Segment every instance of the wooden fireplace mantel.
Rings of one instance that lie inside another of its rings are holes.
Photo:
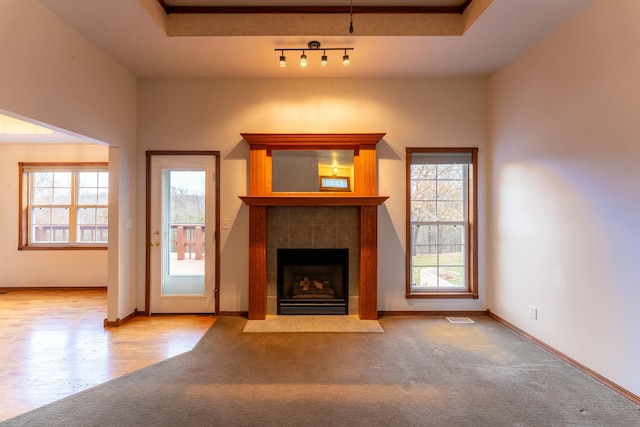
[[[264,145],[273,148],[314,149],[320,149],[341,148],[366,145],[375,145],[384,137],[385,133],[335,133],[311,134],[307,133],[303,134],[282,134],[260,133],[242,133],[241,135],[250,146],[259,145]]]
[[[377,167],[376,145],[385,134],[381,133],[319,134],[279,134],[243,133],[242,136],[250,146],[249,171],[249,195],[239,197],[250,207],[249,218],[249,284],[248,319],[253,320],[262,320],[266,318],[267,263],[266,259],[267,233],[267,207],[274,206],[357,206],[360,210],[360,228],[359,239],[360,253],[358,314],[361,319],[377,320],[377,207],[386,200],[388,196],[378,196],[376,172]],[[354,175],[352,192],[291,193],[273,192],[271,184],[272,170],[271,150],[297,150],[350,149],[354,150]]]
[[[327,196],[315,194],[311,195],[288,194],[290,195],[270,196],[240,196],[240,199],[249,206],[376,206],[382,204],[389,196]]]

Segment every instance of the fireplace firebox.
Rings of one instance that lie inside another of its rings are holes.
[[[277,314],[282,315],[348,315],[348,275],[349,249],[277,249]]]

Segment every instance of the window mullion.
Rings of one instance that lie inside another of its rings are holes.
[[[31,243],[35,240],[35,236],[33,236],[33,220],[34,222],[32,211],[33,211],[34,189],[34,179],[33,174],[29,173],[27,174],[28,178],[27,181],[29,186],[28,191],[27,216],[27,222],[28,226],[26,227],[27,237],[26,242]]]
[[[77,182],[78,176],[77,172],[73,172],[71,176],[71,197],[69,209],[69,244],[77,244],[77,238],[76,234],[77,228],[77,199],[78,195],[77,193],[78,189]]]
[[[440,288],[440,271],[441,259],[440,254],[441,250],[440,237],[441,239],[440,230],[439,199],[440,180],[439,173],[440,175],[439,165],[436,165],[435,176],[435,214],[436,236],[436,268],[435,266],[436,274],[436,288]]]
[[[464,216],[463,218],[466,223],[469,219],[469,196],[468,194],[470,185],[469,174],[469,165],[463,169],[463,183],[462,187],[463,197],[463,201],[465,209],[463,211]]]

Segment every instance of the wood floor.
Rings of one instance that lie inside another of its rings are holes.
[[[215,316],[199,315],[167,315],[147,317],[138,317],[119,327],[104,327],[103,322],[106,315],[106,290],[0,290],[0,421],[4,420],[72,394],[190,350],[215,321]]]

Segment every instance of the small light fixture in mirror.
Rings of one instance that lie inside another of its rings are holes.
[[[320,183],[319,190],[322,192],[347,192],[351,191],[350,186],[350,177],[342,176],[320,176],[319,179]]]

